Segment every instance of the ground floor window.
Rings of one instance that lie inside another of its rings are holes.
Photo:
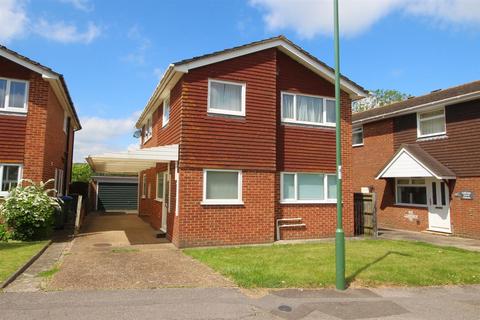
[[[427,205],[427,190],[424,178],[396,178],[396,203],[403,205],[419,205],[423,206]]]
[[[146,198],[147,192],[147,175],[145,174],[143,174],[142,179],[142,195],[141,193],[142,198]]]
[[[0,195],[5,197],[11,189],[15,188],[18,184],[21,178],[21,165],[16,165],[5,164],[0,166],[0,186],[1,184]]]
[[[281,203],[336,203],[336,174],[310,173],[301,173],[283,172],[281,175]]]
[[[242,204],[242,171],[238,170],[222,170],[204,169],[203,186],[203,204]]]
[[[156,200],[159,201],[163,201],[164,199],[164,194],[165,176],[165,172],[159,172],[158,174],[157,172],[157,177],[156,196]]]

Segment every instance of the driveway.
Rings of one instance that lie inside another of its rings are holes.
[[[47,285],[47,290],[124,289],[159,288],[172,287],[232,287],[232,283],[208,267],[185,255],[164,239],[157,239],[155,231],[144,221],[136,215],[126,214],[93,214],[88,217],[82,232],[76,237],[70,250],[65,254],[59,270]]]

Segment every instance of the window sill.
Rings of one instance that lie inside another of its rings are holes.
[[[362,144],[353,144],[352,147],[363,147],[364,146],[363,142]]]
[[[295,121],[291,121],[283,119],[282,118],[281,123],[284,125],[290,125],[306,127],[323,128],[335,128],[336,126],[335,124],[317,123],[307,122]]]
[[[142,195],[141,197],[142,199],[146,199],[146,196]]]
[[[150,140],[151,140],[153,136],[154,135],[150,136],[143,141],[143,144],[145,144]]]
[[[28,111],[27,109],[17,110],[13,110],[4,108],[0,108],[0,114],[3,115],[19,115],[23,116],[27,115]]]
[[[445,134],[447,133],[440,133],[438,134],[423,136],[417,136],[417,142],[433,140],[446,139],[449,137]]]
[[[160,199],[156,198],[155,201],[162,203],[163,203],[163,199]]]
[[[338,202],[335,200],[317,200],[319,201],[311,200],[306,200],[292,201],[288,201],[284,200],[279,202],[281,203],[279,204],[294,204],[292,205],[301,204],[335,204]]]
[[[225,118],[230,119],[234,119],[241,120],[245,119],[245,114],[240,114],[226,113],[218,112],[210,110],[207,110],[207,115],[213,117]]]
[[[404,207],[419,208],[428,208],[428,205],[416,204],[408,204],[398,203],[394,203],[394,206]]]
[[[238,205],[236,206],[244,205],[244,202],[242,201],[235,200],[233,201],[203,201],[202,200],[201,205],[209,206],[213,206],[220,205],[220,206],[227,205]]]

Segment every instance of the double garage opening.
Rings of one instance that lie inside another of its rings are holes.
[[[110,212],[137,212],[138,208],[138,177],[120,176],[96,176],[92,178],[96,195],[95,198],[95,209],[99,211]]]

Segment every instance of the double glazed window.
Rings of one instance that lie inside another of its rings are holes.
[[[55,168],[55,176],[54,189],[56,190],[57,194],[57,196],[61,196],[63,195],[64,183],[64,170],[62,169]]]
[[[363,127],[357,127],[352,129],[352,145],[355,146],[362,146],[364,142],[363,131]]]
[[[332,174],[302,173],[281,173],[281,203],[332,203],[336,202],[336,175]]]
[[[170,116],[170,99],[168,98],[166,98],[163,103],[163,108],[162,123],[162,127],[164,127],[168,124]]]
[[[427,137],[445,134],[446,133],[445,114],[445,108],[440,108],[442,109],[438,109],[431,111],[417,113],[417,124],[418,126],[417,135],[419,138],[423,137]]]
[[[210,113],[214,113],[230,115],[245,116],[245,97],[246,85],[243,83],[239,83],[215,80],[208,80],[208,102],[207,111]]]
[[[207,169],[204,170],[203,193],[203,204],[242,204],[242,172],[238,170],[217,170]]]
[[[316,96],[305,95],[282,92],[281,97],[281,103],[282,121],[284,122],[319,125],[335,126],[336,117],[335,112],[335,100]]]
[[[142,198],[146,198],[148,190],[146,189],[148,188],[147,185],[147,175],[145,174],[143,174],[142,179]]]
[[[424,178],[396,178],[396,203],[404,205],[419,205],[423,206],[427,205],[427,190]]]
[[[163,201],[164,199],[165,183],[166,173],[164,172],[159,172],[158,174],[157,172],[157,177],[156,196],[156,200],[159,201]]]
[[[152,118],[151,116],[147,119],[147,123],[144,130],[144,143],[148,141],[152,136],[153,134],[152,122]]]
[[[28,82],[19,80],[8,79],[0,78],[0,111],[19,112],[26,112],[27,108]]]
[[[21,178],[21,166],[17,165],[8,165],[0,165],[0,182],[1,186],[0,193],[1,196],[6,196],[11,189],[15,188],[18,184]]]

